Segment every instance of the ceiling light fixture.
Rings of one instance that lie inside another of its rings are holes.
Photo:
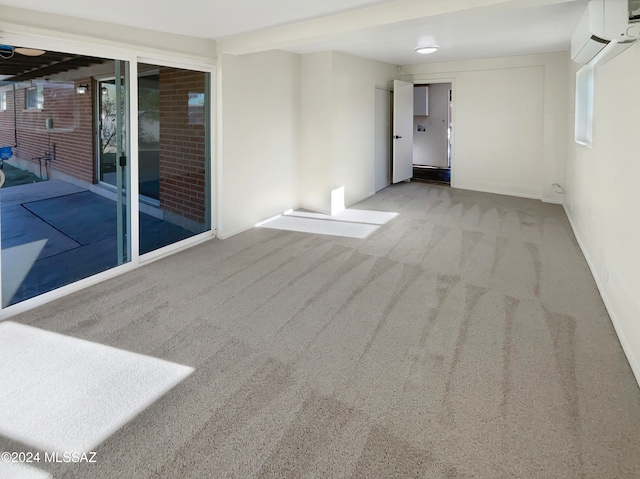
[[[47,52],[43,50],[30,48],[16,47],[14,52],[27,56],[39,56],[43,55]]]
[[[439,47],[436,45],[431,45],[427,46],[420,46],[415,48],[415,52],[422,54],[429,54],[433,53],[437,51]]]

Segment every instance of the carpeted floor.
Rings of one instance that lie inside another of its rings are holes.
[[[405,183],[387,188],[354,208],[400,213],[365,239],[318,235],[269,229],[254,229],[227,240],[208,242],[16,317],[14,321],[194,368],[194,372],[96,448],[96,464],[41,463],[34,466],[56,478],[551,478],[640,478],[640,394],[587,266],[561,207],[523,199],[454,190],[436,185]],[[0,451],[33,450],[9,437],[0,437]]]

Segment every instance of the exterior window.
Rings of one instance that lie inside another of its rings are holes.
[[[6,111],[7,107],[6,96],[6,92],[0,92],[0,111]]]
[[[38,86],[27,88],[26,93],[26,109],[43,109],[44,103],[44,89],[42,85],[38,85]]]
[[[594,67],[588,64],[580,69],[576,75],[575,121],[575,142],[591,148],[592,143],[593,109],[594,85]]]
[[[189,92],[188,99],[188,124],[195,125],[204,125],[205,123],[204,119],[205,111],[205,94],[200,92],[195,93],[193,92]]]

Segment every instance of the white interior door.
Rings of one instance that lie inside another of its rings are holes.
[[[409,179],[413,176],[413,93],[414,87],[412,83],[396,80],[394,80],[393,130],[393,155],[392,178],[393,183],[397,183]]]
[[[376,87],[375,94],[376,92],[376,124],[375,129],[376,133],[375,146],[375,190],[376,192],[391,185],[391,102],[390,91]]]

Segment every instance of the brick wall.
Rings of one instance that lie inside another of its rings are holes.
[[[202,116],[198,117],[199,111],[192,112],[190,125],[189,93],[205,93],[205,73],[165,67],[161,67],[159,72],[160,82],[160,201],[162,209],[200,223],[205,223],[205,127]]]
[[[205,93],[205,73],[164,67],[160,67],[160,99],[160,201],[162,209],[199,223],[205,223],[205,130],[203,111],[189,108],[189,93]],[[18,145],[14,150],[14,155],[26,160],[42,156],[49,147],[49,133],[51,147],[56,144],[56,159],[49,167],[90,183],[95,182],[95,173],[92,101],[92,78],[84,78],[71,83],[44,83],[44,110],[26,110],[25,89],[17,89],[17,117]],[[14,145],[13,107],[13,93],[10,89],[7,93],[7,110],[0,113],[0,145]],[[76,87],[81,84],[89,85],[89,91],[84,94],[76,94]],[[46,118],[52,118],[54,128],[50,131],[45,128]],[[36,171],[39,162],[33,161]]]
[[[22,88],[16,90],[18,146],[14,148],[14,155],[26,160],[43,156],[46,151],[55,144],[56,148],[56,158],[50,165],[50,169],[59,171],[93,184],[95,167],[92,128],[93,121],[92,110],[91,77],[65,83],[50,82],[44,84],[44,108],[40,110],[27,110],[25,101],[26,89]],[[0,113],[0,145],[14,146],[14,134],[13,89],[6,92],[7,102],[7,110]],[[89,91],[84,94],[76,94],[76,87],[81,84],[89,85]],[[53,130],[47,130],[45,122],[47,118],[53,119]],[[36,171],[38,168],[38,160],[33,162]]]

